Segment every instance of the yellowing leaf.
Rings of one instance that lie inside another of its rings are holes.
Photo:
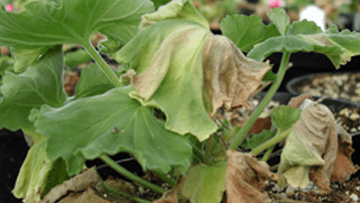
[[[199,15],[189,2],[181,5],[180,1],[175,1],[161,8],[157,13],[144,16],[143,21],[145,28],[120,50],[115,55],[115,59],[122,63],[126,63],[134,70],[125,75],[131,79],[131,83],[137,91],[131,93],[132,98],[139,100],[144,106],[155,106],[164,112],[166,116],[165,128],[183,135],[190,132],[201,141],[206,139],[217,130],[217,126],[208,114],[214,114],[218,108],[225,104],[229,109],[243,105],[248,106],[247,98],[260,84],[262,77],[271,67],[266,63],[257,62],[247,59],[236,46],[228,38],[221,36],[214,36],[202,22],[203,17]],[[149,21],[151,26],[145,25]],[[174,12],[170,14],[165,11]]]
[[[226,152],[229,159],[228,158],[226,177],[226,183],[227,203],[270,203],[272,202],[266,193],[261,191],[265,186],[265,179],[275,180],[279,177],[271,172],[267,163],[258,161],[253,155],[246,153],[242,153],[230,150]]]

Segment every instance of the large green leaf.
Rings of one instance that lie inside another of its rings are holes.
[[[39,110],[33,110],[30,116],[39,132],[48,138],[47,155],[51,161],[62,158],[66,161],[68,175],[77,174],[80,170],[86,159],[93,159],[104,154],[108,154],[113,155],[120,152],[128,152],[133,154],[145,170],[150,169],[154,169],[159,170],[165,173],[169,172],[174,165],[184,174],[190,165],[190,160],[192,149],[187,138],[166,130],[162,122],[158,121],[153,114],[152,108],[143,106],[137,101],[129,97],[129,89],[119,88],[115,88],[101,95],[79,99],[72,102],[61,108],[53,108],[45,105]]]
[[[250,16],[235,14],[233,15],[229,15],[222,19],[220,25],[221,30],[223,35],[227,37],[233,41],[243,52],[247,52],[251,50],[255,44],[259,43],[271,37],[277,36],[281,35],[277,29],[274,24],[266,25],[262,23],[262,18],[254,15]]]
[[[63,89],[62,84],[63,56],[60,45],[54,49],[50,49],[36,64],[33,68],[23,73],[17,75],[11,72],[7,71],[3,78],[3,85],[1,88],[1,93],[3,96],[0,105],[0,128],[4,127],[14,131],[20,128],[24,129],[31,128],[32,124],[28,119],[31,109],[36,108],[40,108],[41,105],[46,104],[56,107],[62,106],[66,99],[66,94]]]
[[[33,1],[26,5],[24,11],[20,13],[7,12],[3,10],[0,11],[0,45],[25,48],[36,48],[40,46],[70,43],[75,43],[86,44],[91,34],[98,30],[102,33],[111,35],[111,37],[124,43],[130,40],[133,35],[137,32],[141,16],[154,10],[151,0],[85,0],[62,0],[60,1]],[[121,32],[114,32],[115,30]]]
[[[220,162],[215,165],[211,166],[201,164],[191,167],[184,178],[183,176],[175,187],[175,189],[178,193],[188,199],[192,202],[201,203],[219,203],[223,197],[223,193],[226,188],[226,176],[227,162]]]

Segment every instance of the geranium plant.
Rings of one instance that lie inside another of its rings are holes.
[[[38,202],[54,187],[86,168],[85,161],[99,158],[126,177],[159,193],[165,193],[165,189],[146,181],[124,169],[108,156],[127,151],[140,163],[144,171],[151,170],[174,188],[172,192],[193,202],[221,202],[225,189],[229,203],[240,197],[245,200],[252,195],[268,202],[268,196],[254,191],[263,184],[254,184],[255,174],[261,174],[260,179],[276,179],[276,175],[270,172],[265,162],[257,161],[254,156],[267,149],[263,161],[267,158],[274,146],[289,135],[295,140],[304,125],[298,122],[305,122],[301,110],[285,106],[275,109],[271,114],[273,129],[263,131],[260,135],[245,139],[250,129],[280,85],[288,65],[290,54],[299,51],[325,53],[337,69],[360,52],[360,34],[345,31],[339,32],[335,26],[324,32],[312,22],[305,21],[290,23],[289,18],[281,8],[273,9],[268,15],[273,24],[263,25],[260,17],[236,15],[228,16],[221,21],[222,36],[212,34],[208,23],[187,0],[175,0],[159,8],[155,13],[152,2],[148,0],[40,0],[29,3],[21,14],[6,12],[4,8],[0,11],[0,45],[11,47],[16,60],[14,67],[16,73],[6,71],[2,78],[0,112],[0,127],[12,130],[22,129],[31,147],[21,169],[13,192],[15,196],[29,202]],[[248,98],[261,84],[262,80],[274,79],[273,84],[265,97],[247,122],[234,137],[224,135],[232,129],[217,124],[214,119],[219,108],[234,109],[241,106],[249,107]],[[80,81],[76,88],[75,96],[67,98],[62,85],[62,77],[64,62],[62,44],[81,44],[96,63],[83,69]],[[109,67],[89,40],[90,36],[97,31],[108,38],[98,46],[121,64],[121,70],[116,71]],[[270,63],[262,61],[273,52],[283,52],[283,57],[277,74],[272,73]],[[290,182],[296,185],[299,181],[291,177],[293,166],[287,162],[279,167]],[[325,165],[321,157],[327,147],[308,156],[319,156],[315,166]],[[244,139],[246,148],[253,149],[250,153],[235,152]],[[336,135],[330,114],[324,127],[334,129],[332,135]],[[304,173],[311,171],[312,163],[306,163],[300,170]],[[241,170],[256,170],[252,176],[241,174]],[[253,189],[242,194],[240,186]],[[326,161],[326,169],[331,171],[332,165]],[[325,109],[314,104],[308,108]],[[331,145],[336,152],[337,145]],[[242,52],[248,52],[246,57]]]

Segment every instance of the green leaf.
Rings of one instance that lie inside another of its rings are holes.
[[[276,27],[281,35],[283,36],[287,35],[287,31],[288,27],[290,24],[290,18],[286,13],[284,9],[280,8],[274,8],[267,14],[273,24],[275,24]]]
[[[151,0],[85,0],[62,0],[60,1],[34,1],[27,4],[24,11],[20,13],[7,12],[3,10],[0,11],[0,45],[7,46],[32,49],[44,46],[71,43],[85,44],[88,43],[89,38],[96,30],[125,44],[129,40],[137,33],[141,15],[151,12],[154,10]]]
[[[122,152],[127,152],[132,153],[137,160],[143,167],[144,170],[158,170],[167,174],[174,167],[178,168],[184,174],[190,165],[192,149],[187,138],[166,130],[162,122],[157,120],[153,114],[152,108],[143,106],[135,100],[129,97],[129,93],[130,89],[119,88],[115,88],[101,95],[79,99],[69,103],[65,106],[60,108],[52,108],[46,105],[42,106],[41,110],[32,110],[30,117],[39,132],[48,138],[47,153],[49,160],[53,161],[59,158],[63,158],[67,166],[67,171],[70,176],[79,173],[86,159],[93,159],[105,154],[113,155]]]
[[[310,43],[304,40],[297,36],[280,36],[276,37],[270,38],[265,41],[261,43],[256,45],[248,54],[248,57],[257,61],[263,61],[266,57],[275,52],[296,52],[300,51],[309,52],[314,50],[314,46]]]
[[[76,92],[74,100],[75,99],[76,99],[98,95],[102,94],[111,89],[115,87],[114,86],[112,82],[108,80],[108,79],[98,66],[97,64],[92,64],[92,65],[84,67],[81,72],[81,76],[79,81],[76,87]]]
[[[279,36],[270,38],[260,43],[255,45],[253,49],[249,52],[248,57],[258,61],[261,61],[274,52],[288,52],[292,53],[300,51],[322,53],[328,57],[337,69],[342,65],[344,65],[350,60],[352,56],[358,55],[360,52],[360,34],[358,33],[345,30],[339,33],[335,25],[328,30],[322,33],[321,29],[312,22],[305,20],[299,22],[295,22],[286,28],[279,23],[282,21],[286,22],[288,21],[281,18],[278,19],[275,14],[277,13],[281,16],[279,13],[283,12],[276,8],[277,11],[273,11],[269,14],[277,21],[274,22],[280,30],[281,29],[287,36]],[[284,31],[288,29],[287,33]]]
[[[299,21],[293,22],[290,26],[288,35],[305,35],[310,34],[310,35],[314,34],[318,34],[323,32],[321,28],[314,23],[313,21],[309,21],[305,19],[301,21]]]
[[[43,196],[49,192],[51,188],[61,183],[68,178],[64,161],[60,159],[54,161],[50,161],[47,159],[45,151],[46,147],[46,140],[42,140],[31,147],[23,164],[21,168],[16,181],[15,186],[12,192],[17,198],[24,198],[24,202],[39,202]]]
[[[301,113],[302,111],[299,109],[295,109],[289,106],[288,106],[280,105],[282,106],[278,106],[273,109],[270,115],[272,124],[276,126],[280,131],[283,131],[291,127],[300,119]]]
[[[91,61],[92,59],[91,57],[86,50],[83,49],[79,49],[73,52],[66,53],[64,57],[65,59],[65,64],[69,69],[73,69],[78,66],[84,63]]]
[[[15,63],[14,70],[17,72],[25,71],[26,69],[27,68],[33,64],[44,54],[45,54],[50,47],[46,46],[42,47],[41,47],[33,49],[11,48],[11,53],[13,54],[16,61]]]
[[[232,40],[238,47],[238,48],[244,52],[250,51],[254,46],[254,45],[264,41],[269,38],[280,35],[279,31],[276,28],[274,24],[266,25],[262,23],[262,18],[258,16],[253,15],[249,16],[235,14],[233,15],[229,15],[222,19],[220,24],[220,28],[222,32],[222,34]]]
[[[221,162],[217,164],[212,166],[200,164],[192,167],[187,172],[186,176],[182,177],[177,186],[175,186],[176,190],[183,196],[190,200],[191,202],[202,203],[219,203],[223,197],[223,193],[226,188],[226,176],[227,162]]]
[[[263,143],[271,138],[275,136],[276,132],[271,131],[267,130],[263,130],[260,134],[251,134],[247,140],[246,138],[246,145],[244,147],[247,149],[253,149],[257,147],[262,143]]]
[[[8,71],[5,74],[3,78],[3,86],[1,86],[1,94],[4,96],[1,98],[0,109],[0,128],[4,127],[14,131],[20,128],[24,129],[32,127],[32,123],[28,119],[31,109],[38,108],[44,104],[56,107],[62,106],[66,99],[66,94],[63,89],[62,85],[63,57],[60,45],[54,49],[50,49],[38,62],[33,68],[23,73],[17,75]]]
[[[177,19],[181,19],[193,22],[198,24],[209,30],[210,28],[208,21],[200,14],[190,2],[189,0],[174,0],[169,3],[165,6],[161,7],[158,11],[142,16],[142,20],[140,26],[140,30],[142,30],[147,27],[157,22],[164,21],[162,20]]]

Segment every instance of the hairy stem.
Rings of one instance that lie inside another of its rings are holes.
[[[128,171],[124,168],[119,165],[109,157],[107,155],[103,155],[99,157],[101,159],[108,165],[116,171],[130,180],[131,180],[138,183],[139,184],[149,188],[150,189],[158,193],[162,194],[167,190],[163,188],[162,188],[147,181],[135,175]]]
[[[101,69],[110,81],[117,87],[123,86],[122,85],[120,82],[118,77],[117,76],[107,64],[100,55],[95,49],[90,42],[83,44],[84,47],[90,55],[96,62],[97,64]]]
[[[275,80],[271,87],[262,101],[248,120],[245,125],[244,125],[236,136],[234,142],[230,145],[229,149],[234,150],[236,150],[238,146],[239,146],[249,130],[264,109],[271,100],[273,96],[276,92],[281,84],[282,81],[285,74],[290,56],[290,52],[285,52],[282,57],[281,63]]]
[[[271,153],[275,147],[275,145],[269,148],[268,149],[264,155],[261,160],[262,161],[266,162],[268,159]]]
[[[152,202],[139,198],[137,198],[123,192],[119,191],[112,187],[106,184],[104,184],[105,188],[110,192],[121,196],[127,197],[139,203],[150,203]]]
[[[167,175],[161,172],[155,171],[151,171],[153,172],[158,176],[164,181],[168,183],[169,185],[173,187],[174,186],[176,185],[176,181],[166,176]]]
[[[292,129],[293,128],[289,128],[289,129],[279,132],[272,138],[270,139],[258,146],[249,153],[256,155],[257,155],[263,151],[269,148],[274,146],[278,143],[283,140],[288,136]]]

